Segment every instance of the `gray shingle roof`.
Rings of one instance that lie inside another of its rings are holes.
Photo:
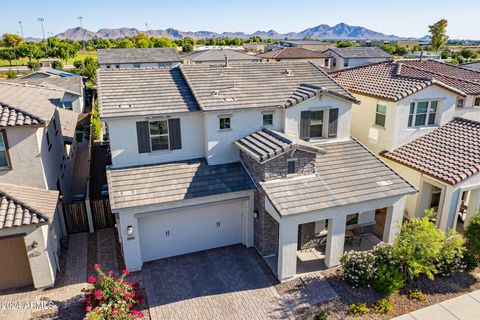
[[[34,85],[43,86],[47,88],[53,88],[62,89],[72,94],[80,96],[83,95],[83,80],[81,76],[75,77],[68,77],[52,76],[42,78],[30,78],[26,77],[20,78],[13,80],[18,83],[22,83]]]
[[[5,184],[0,184],[0,229],[23,226],[32,224],[45,223],[51,221],[55,212],[58,199],[58,192],[28,187]]]
[[[125,69],[99,70],[97,75],[98,83],[98,91],[101,115],[103,117],[132,116],[140,116],[193,111],[199,111],[198,105],[180,70],[177,68],[169,69],[160,68],[156,69]]]
[[[332,79],[322,70],[310,62],[306,61],[292,61],[290,62],[260,63],[244,63],[232,64],[228,67],[220,66],[211,66],[199,64],[182,65],[181,69],[194,94],[202,109],[206,111],[226,110],[265,107],[283,107],[301,84],[306,83],[330,90],[338,95],[350,100],[354,100],[353,96]]]
[[[480,61],[475,61],[477,62],[473,62],[460,65],[458,66],[469,70],[480,72]]]
[[[181,61],[175,48],[116,48],[114,49],[100,49],[97,51],[99,64],[107,64],[140,63],[175,63]]]
[[[260,61],[260,58],[233,50],[227,49],[211,49],[209,50],[201,51],[186,55],[185,55],[180,58],[184,61],[189,61],[199,63],[197,62],[205,63],[212,62],[225,63],[225,57],[227,57],[229,61]]]
[[[384,154],[385,157],[443,181],[453,185],[457,184],[474,175],[480,173],[480,122],[468,119],[460,118],[454,118],[453,120],[441,127],[394,150]]]
[[[308,176],[289,179],[272,180],[261,184],[271,202],[281,215],[287,215],[351,204],[377,199],[381,197],[388,197],[415,193],[416,189],[375,156],[356,141],[351,141],[321,144],[322,148],[326,151],[325,155],[317,157],[316,172],[315,176]]]
[[[263,129],[247,136],[235,142],[235,145],[240,149],[259,162],[264,162],[269,160],[272,158],[285,153],[293,149],[299,149],[318,154],[326,153],[321,148],[310,143],[286,134],[265,128]]]
[[[390,54],[380,48],[376,47],[351,47],[347,48],[330,48],[325,51],[326,54],[329,50],[333,51],[343,58],[355,59],[356,58],[393,58]]]
[[[255,189],[254,185],[240,162],[217,165],[207,165],[205,159],[192,160],[137,167],[112,169],[107,170],[107,175],[110,193],[110,202],[112,209],[116,209],[146,205],[157,204],[220,194]]]

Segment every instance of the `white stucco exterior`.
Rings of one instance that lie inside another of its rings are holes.
[[[335,70],[340,70],[342,69],[356,67],[372,63],[375,63],[384,61],[388,61],[391,59],[389,58],[347,58],[347,59],[340,56],[332,50],[327,50],[329,51],[324,52],[332,56],[331,66],[330,69]],[[348,65],[345,65],[345,60],[348,60]]]

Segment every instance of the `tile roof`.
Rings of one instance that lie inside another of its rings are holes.
[[[310,50],[299,47],[288,47],[281,49],[267,52],[256,55],[258,57],[264,59],[327,59],[332,57],[327,54],[317,51]]]
[[[175,63],[181,61],[175,48],[115,48],[113,49],[101,49],[97,50],[99,64],[107,64],[140,63]]]
[[[457,117],[443,126],[392,151],[384,153],[383,156],[387,158],[407,166],[452,185],[455,185],[476,174],[480,171],[480,122]]]
[[[316,96],[319,96],[323,94],[329,94],[338,96],[342,96],[335,91],[330,90],[324,87],[321,87],[314,85],[302,83],[296,89],[293,93],[287,100],[284,107],[291,107],[297,104],[310,99]],[[359,101],[354,98],[347,97],[347,99],[355,103],[359,103]]]
[[[211,49],[192,53],[181,57],[182,61],[201,62],[214,62],[225,63],[225,57],[227,57],[229,61],[261,61],[258,57],[254,56],[228,49]]]
[[[387,52],[378,47],[350,47],[348,48],[331,48],[323,52],[326,53],[330,50],[336,53],[340,56],[344,58],[354,59],[357,58],[392,58],[392,56]]]
[[[161,68],[151,69],[124,69],[98,70],[97,79],[101,117],[133,116],[140,116],[193,111],[199,111],[198,105],[193,95],[182,74],[178,68],[169,69]]]
[[[477,62],[472,62],[460,65],[458,66],[466,69],[475,71],[480,72],[480,61],[475,61]]]
[[[28,78],[24,77],[15,79],[14,82],[34,85],[41,86],[48,88],[53,88],[60,89],[75,95],[82,96],[83,94],[83,81],[82,77],[70,77],[51,76],[43,78]]]
[[[43,121],[36,117],[29,114],[16,109],[0,102],[0,127],[14,126],[31,125],[35,125],[42,124]]]
[[[307,83],[330,91],[346,99],[355,100],[351,94],[333,80],[322,70],[309,61],[288,61],[290,62],[254,63],[245,63],[231,64],[227,67],[221,66],[211,66],[200,64],[184,65],[180,67],[196,98],[202,110],[209,111],[215,111],[264,107],[283,107],[301,84]]]
[[[403,99],[434,84],[441,86],[461,96],[466,94],[460,90],[426,75],[421,76],[408,74],[404,69],[409,67],[402,64],[404,63],[390,62],[387,61],[341,70],[330,73],[330,76],[347,89],[353,92],[378,97],[385,100],[398,101]]]
[[[26,225],[51,222],[55,213],[59,194],[58,191],[52,191],[41,189],[14,185],[6,184],[0,184],[0,229],[23,226]]]
[[[289,215],[357,203],[381,198],[416,193],[415,188],[397,174],[374,155],[357,142],[351,140],[346,142],[327,143],[320,145],[327,153],[316,158],[316,175],[287,179],[273,180],[261,183],[269,199],[281,215]]]
[[[265,128],[261,130],[251,134],[235,142],[235,145],[241,150],[259,162],[265,162],[277,156],[285,153],[293,149],[301,149],[308,152],[320,154],[325,153],[321,148],[315,145],[292,136],[276,131]]]
[[[207,165],[205,158],[192,160],[128,168],[108,169],[107,175],[110,193],[110,202],[112,209],[116,209],[164,203],[188,199],[254,189],[254,185],[240,162],[216,165]]]
[[[73,141],[75,134],[76,128],[80,114],[73,111],[60,108],[59,107],[58,111],[61,129],[61,130],[63,136],[66,141],[73,142]]]

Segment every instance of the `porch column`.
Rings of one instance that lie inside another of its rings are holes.
[[[480,212],[480,189],[475,189],[470,191],[470,195],[469,199],[467,212],[465,220],[465,224],[464,227],[467,227],[470,219],[478,213]]]
[[[286,219],[281,219],[279,226],[279,237],[278,260],[277,275],[278,279],[282,282],[294,277],[296,273],[297,257],[298,226],[298,224],[290,222]]]
[[[401,198],[401,199],[394,203],[394,205],[387,208],[387,213],[386,218],[383,235],[383,242],[389,243],[393,242],[396,237],[400,232],[404,213],[405,206],[406,196]]]
[[[340,264],[340,260],[343,255],[344,251],[345,234],[346,224],[346,215],[341,214],[335,217],[328,220],[328,230],[326,247],[325,260],[325,264],[328,268],[336,266]]]
[[[448,186],[444,190],[443,204],[441,204],[441,210],[437,214],[437,227],[441,230],[446,232],[453,227],[454,216],[456,215],[456,212],[451,212],[456,211],[456,207],[452,210],[452,202],[454,194],[452,187]],[[456,192],[458,200],[459,192]]]

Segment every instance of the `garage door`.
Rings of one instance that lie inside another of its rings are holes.
[[[241,201],[177,210],[145,217],[139,219],[139,226],[140,242],[142,253],[143,261],[147,261],[204,250],[227,245],[237,244],[242,242],[242,206]]]
[[[23,237],[15,237],[13,238],[0,239],[0,289],[5,289],[9,288],[25,286],[33,283],[31,272],[26,250],[25,243]]]

